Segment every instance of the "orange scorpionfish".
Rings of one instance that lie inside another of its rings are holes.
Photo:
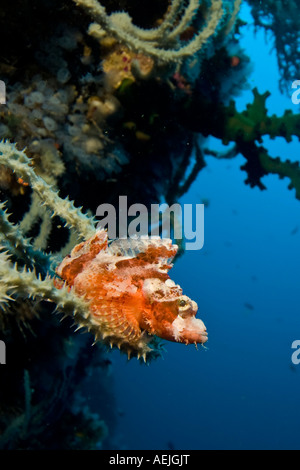
[[[172,266],[171,262],[179,248],[169,239],[162,239],[158,237],[130,239],[117,239],[109,244],[106,230],[99,230],[92,238],[75,246],[70,255],[66,257],[58,267],[56,271],[60,278],[80,296],[84,296],[89,303],[89,312],[86,319],[81,323],[95,334],[96,338],[114,345],[127,352],[129,359],[132,353],[145,360],[151,350],[149,344],[153,335],[166,340],[189,344],[206,343],[207,337],[205,325],[200,319],[195,318],[198,308],[196,303],[182,293],[182,289],[170,279],[168,272]]]

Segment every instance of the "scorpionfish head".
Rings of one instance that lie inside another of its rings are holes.
[[[143,290],[145,297],[149,299],[149,307],[152,313],[145,316],[152,319],[148,323],[157,336],[166,340],[179,342],[187,344],[205,343],[208,340],[206,327],[201,319],[195,317],[198,310],[197,303],[185,295],[182,295],[182,289],[177,285],[168,277],[165,281],[157,278],[147,279],[144,282]]]

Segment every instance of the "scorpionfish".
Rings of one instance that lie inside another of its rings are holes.
[[[196,303],[182,293],[182,289],[170,279],[168,272],[172,266],[171,262],[176,254],[178,247],[171,240],[158,237],[129,239],[119,239],[109,242],[107,232],[103,229],[96,232],[93,237],[75,246],[70,255],[65,258],[56,270],[61,279],[80,296],[84,296],[89,303],[89,314],[82,324],[96,334],[96,338],[109,343],[111,347],[115,345],[126,351],[129,358],[132,353],[146,360],[147,353],[151,350],[148,345],[154,335],[163,339],[188,344],[206,343],[207,333],[204,323],[200,319],[195,318],[198,308]]]

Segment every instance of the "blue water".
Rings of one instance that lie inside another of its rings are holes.
[[[201,251],[188,251],[176,263],[170,274],[171,278],[181,285],[185,294],[198,302],[199,316],[206,324],[209,335],[207,349],[168,343],[164,357],[147,367],[121,357],[117,351],[112,354],[114,365],[114,391],[120,412],[118,428],[118,444],[128,449],[249,449],[299,448],[300,436],[299,424],[300,418],[299,392],[300,388],[300,367],[291,363],[292,342],[300,338],[299,277],[300,259],[300,201],[295,200],[295,192],[287,190],[288,180],[270,176],[262,179],[268,190],[252,189],[244,184],[247,174],[239,169],[245,162],[241,156],[232,160],[218,160],[206,156],[207,165],[180,203],[201,203],[202,198],[208,198],[211,204],[205,210],[205,245]],[[250,81],[251,87],[257,86],[260,92],[271,91],[272,95],[267,102],[269,112],[281,115],[288,107],[298,112],[288,96],[281,95],[278,88],[279,77],[275,55],[271,51],[271,43],[267,43],[263,32],[254,35],[252,26],[244,29],[243,46],[255,65]],[[272,156],[294,160],[299,158],[299,141],[288,144],[280,137],[273,141],[264,140]],[[249,89],[237,99],[237,106],[241,111],[253,98]],[[211,139],[206,146],[220,145]],[[244,18],[249,19],[247,8],[242,13]]]

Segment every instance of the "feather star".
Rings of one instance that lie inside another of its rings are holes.
[[[89,303],[89,312],[84,325],[94,332],[97,338],[126,351],[130,359],[132,353],[144,359],[151,350],[149,344],[154,335],[166,340],[189,344],[205,343],[208,339],[204,323],[200,319],[195,318],[198,308],[196,303],[182,293],[182,289],[170,279],[168,272],[172,266],[171,262],[179,248],[169,239],[162,239],[158,237],[130,239],[117,239],[109,244],[106,230],[99,230],[92,238],[75,246],[70,255],[66,257],[58,267],[56,272],[64,282],[80,296],[84,296]],[[63,281],[57,280],[56,287]]]

